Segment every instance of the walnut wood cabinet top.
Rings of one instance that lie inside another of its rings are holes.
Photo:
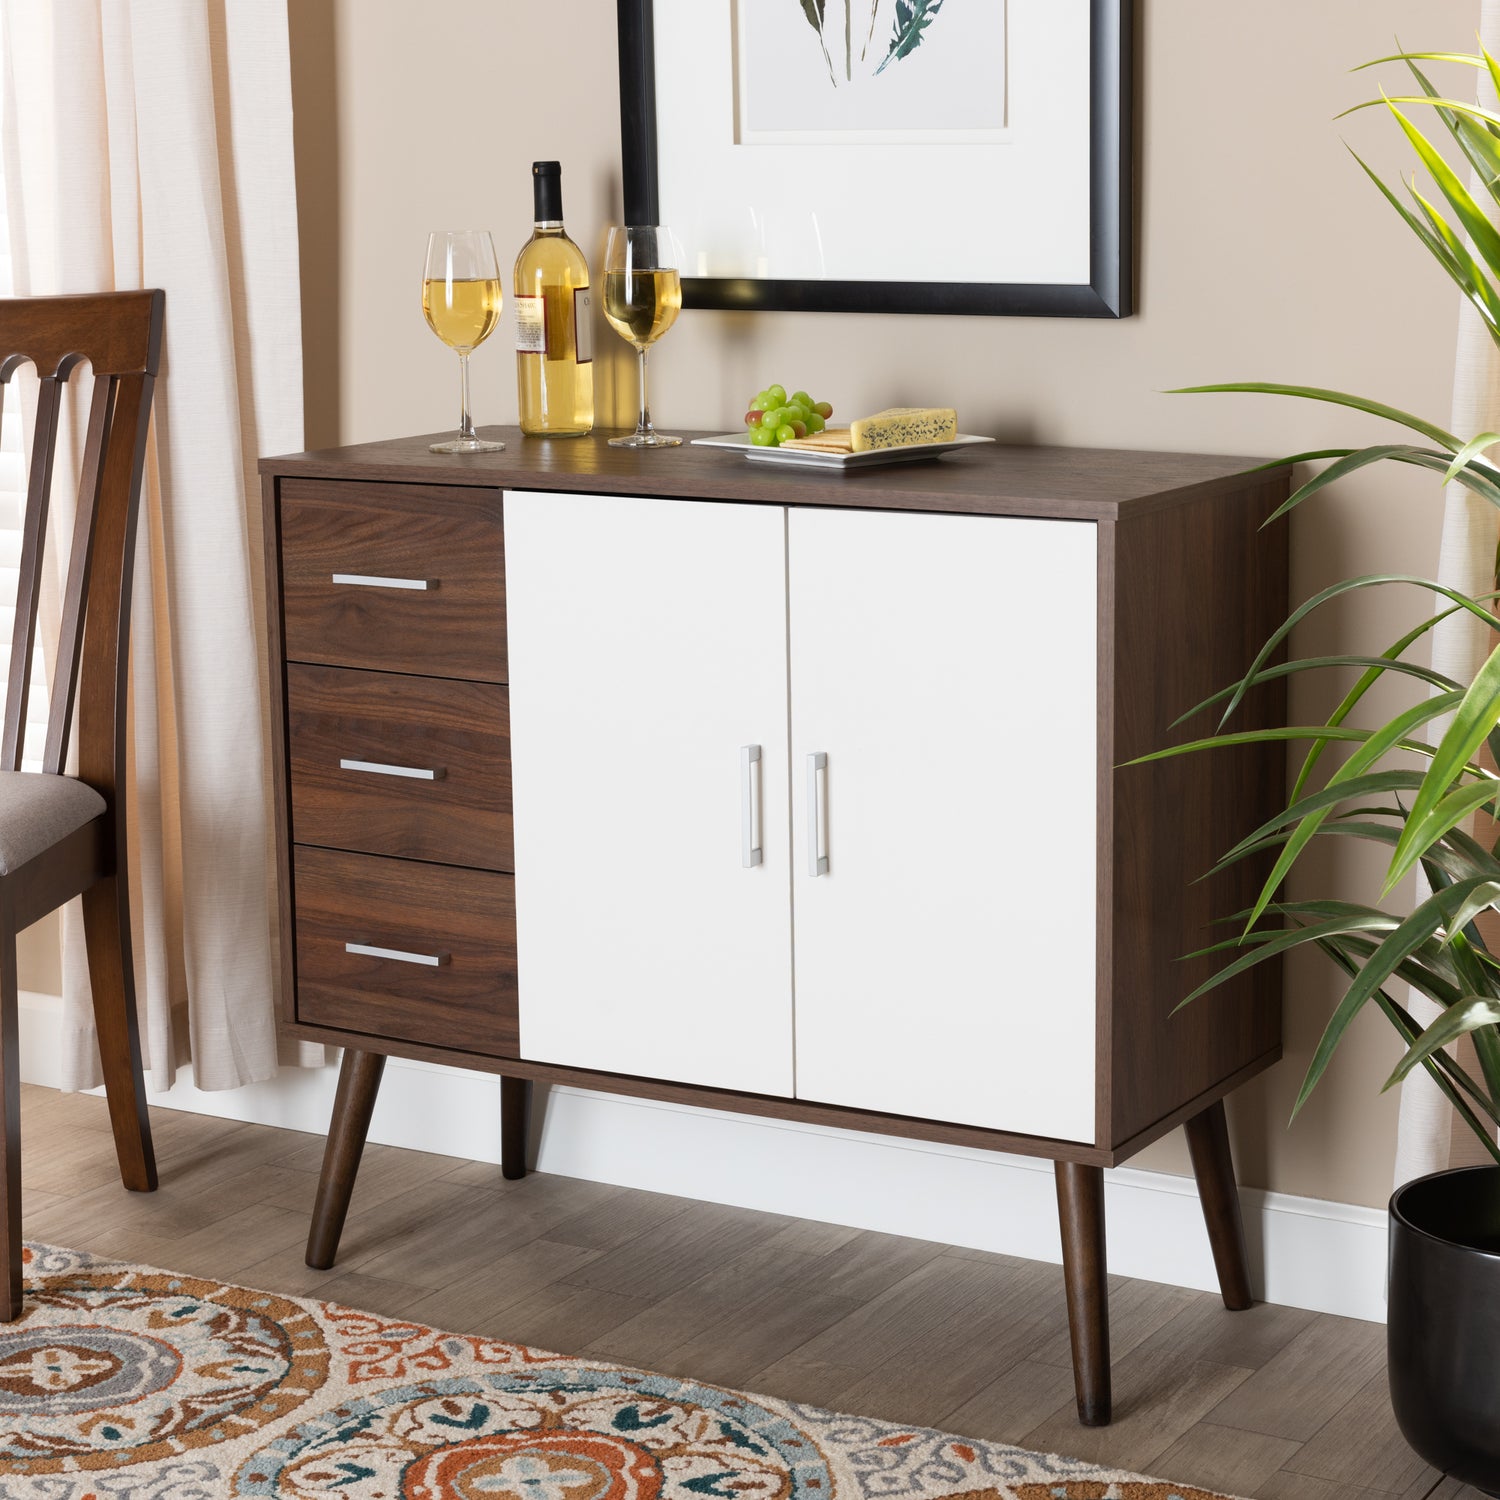
[[[578,439],[525,438],[515,427],[484,430],[508,443],[505,452],[459,456],[429,453],[428,446],[440,433],[262,459],[261,474],[273,476],[636,494],[787,504],[1104,520],[1136,516],[1234,490],[1238,477],[1263,462],[1254,458],[1122,450],[999,445],[972,449],[939,460],[845,473],[808,470],[756,463],[736,453],[688,446],[689,432],[681,448],[642,453],[608,447],[605,432]]]

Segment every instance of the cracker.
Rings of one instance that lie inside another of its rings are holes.
[[[852,452],[852,440],[850,428],[826,429],[822,432],[798,439],[796,438],[785,441],[778,446],[788,448],[837,453],[845,453]]]

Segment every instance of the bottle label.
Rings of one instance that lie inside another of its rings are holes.
[[[547,354],[546,318],[545,297],[540,295],[516,295],[514,299],[517,339],[517,351],[525,353]]]
[[[583,287],[574,290],[574,318],[576,357],[580,364],[593,362],[593,330],[591,310],[591,288]]]

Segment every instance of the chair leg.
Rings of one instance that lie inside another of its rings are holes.
[[[18,998],[15,937],[11,932],[0,933],[0,1136],[0,1203],[3,1207],[4,1233],[0,1241],[0,1321],[11,1322],[20,1317],[23,1309],[21,1163]]]
[[[1111,1422],[1112,1408],[1103,1168],[1058,1161],[1055,1165],[1066,1292],[1078,1414],[1084,1426],[1106,1426]]]
[[[527,1170],[528,1132],[532,1085],[531,1080],[506,1077],[501,1078],[501,1095],[502,1177],[508,1180],[517,1180],[525,1177]]]
[[[1220,1100],[1187,1122],[1185,1130],[1225,1307],[1233,1311],[1247,1310],[1252,1304],[1244,1230],[1224,1104]]]
[[[85,937],[95,1020],[109,1111],[122,1180],[126,1188],[140,1193],[157,1188],[157,1171],[152,1144],[141,1058],[126,884],[113,875],[92,885],[82,896]]]

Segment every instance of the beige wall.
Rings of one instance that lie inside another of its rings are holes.
[[[727,428],[756,389],[775,378],[828,393],[845,414],[908,401],[955,403],[966,429],[1027,441],[1274,455],[1362,440],[1382,429],[1328,408],[1256,397],[1167,397],[1170,386],[1239,377],[1351,388],[1446,421],[1457,301],[1346,154],[1341,136],[1393,172],[1405,164],[1389,123],[1372,113],[1335,123],[1337,110],[1370,94],[1371,80],[1346,71],[1403,41],[1427,49],[1473,46],[1476,0],[1374,0],[1321,6],[1302,0],[1137,0],[1142,13],[1140,314],[1127,322],[687,313],[657,354],[653,408],[662,426]],[[424,237],[431,227],[490,225],[505,260],[529,232],[529,162],[543,156],[562,160],[569,228],[596,261],[605,225],[618,210],[618,108],[612,0],[546,0],[545,4],[428,0],[418,30],[408,0],[291,0],[303,245],[309,445],[362,440],[450,426],[456,402],[454,359],[423,326],[416,285]],[[1234,1101],[1237,1144],[1246,1183],[1317,1197],[1379,1205],[1388,1191],[1395,1132],[1394,1099],[1376,1095],[1395,1050],[1374,1017],[1362,1024],[1297,1127],[1284,1128],[1299,1076],[1337,992],[1326,966],[1311,960],[1290,967],[1286,1063]],[[1293,524],[1294,588],[1299,597],[1340,576],[1394,567],[1429,570],[1435,562],[1441,498],[1425,476],[1372,472],[1312,504]],[[1304,648],[1385,645],[1406,617],[1394,602],[1369,599],[1306,631]],[[505,330],[474,361],[479,421],[514,421],[513,368]],[[1379,886],[1374,865],[1348,856],[1311,862],[1309,879],[1373,897]],[[632,372],[607,329],[602,415],[629,409]],[[1171,1140],[1142,1157],[1141,1164],[1185,1171],[1185,1151]],[[1316,711],[1320,696],[1302,692],[1298,714]]]

